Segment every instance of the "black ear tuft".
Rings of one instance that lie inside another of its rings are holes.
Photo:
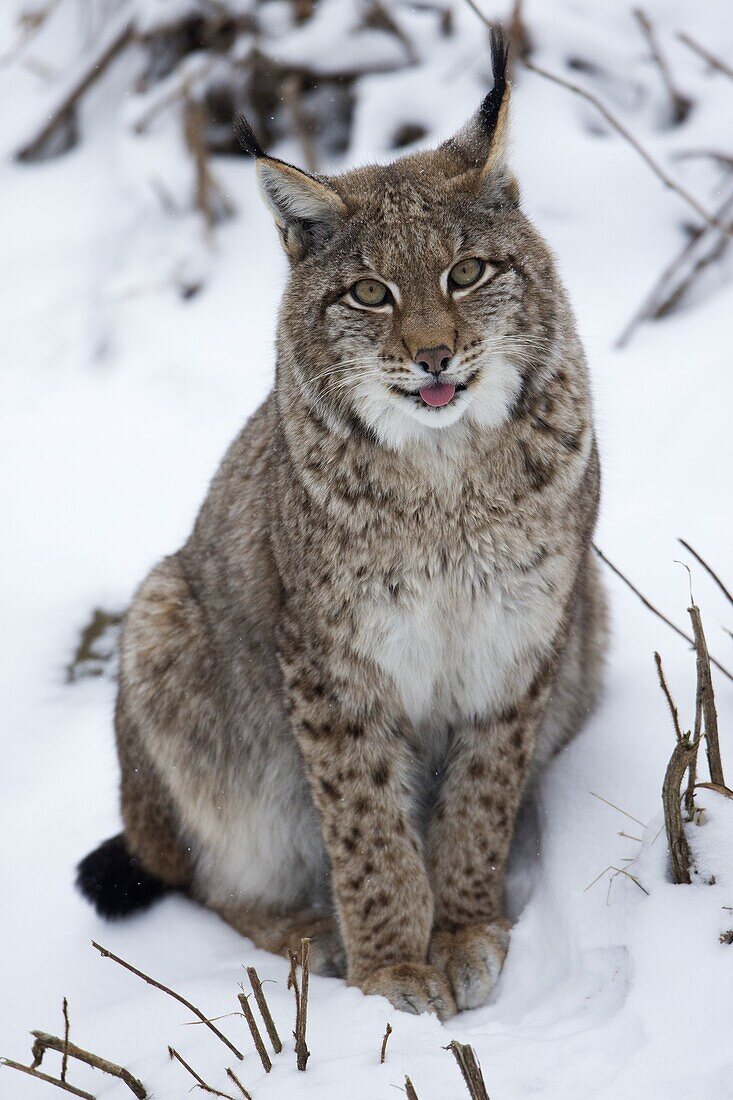
[[[244,151],[249,155],[257,159],[266,156],[249,122],[244,114],[240,114],[234,118],[234,129],[240,144]]]
[[[479,117],[489,136],[493,136],[498,121],[500,109],[507,90],[507,74],[508,46],[505,40],[503,30],[499,25],[493,24],[491,28],[490,39],[493,79],[493,87],[484,99],[479,110]]]

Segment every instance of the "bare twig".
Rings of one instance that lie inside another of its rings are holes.
[[[732,79],[733,79],[733,68],[728,64],[714,54],[707,48],[700,44],[685,32],[677,32],[677,38],[684,44],[704,60],[712,67]]]
[[[92,945],[104,958],[109,958],[147,983],[172,997],[189,1010],[217,1036],[239,1060],[243,1060],[243,1055],[228,1039],[200,1010],[184,997],[151,977],[92,940]]]
[[[679,721],[678,709],[673,699],[664,674],[661,658],[659,653],[655,651],[654,656],[658,674],[659,682],[668,704],[672,718],[676,735],[679,739],[683,736]]]
[[[623,815],[642,827],[642,828],[646,828],[646,824],[618,806],[602,796],[591,790],[590,794],[597,799]]]
[[[718,220],[715,214],[709,211],[688,191],[670,176],[637,139],[595,95],[582,87],[527,60],[524,64],[526,68],[563,87],[591,103],[607,121],[635,150],[659,179],[666,188],[674,192],[694,210],[708,224],[729,235],[733,233],[731,228]]]
[[[276,1054],[282,1051],[282,1044],[263,991],[261,983],[256,970],[254,967],[247,967],[247,972],[256,1001],[270,1039],[273,1049]]]
[[[240,1091],[245,1100],[252,1100],[252,1096],[244,1086],[231,1068],[227,1068],[226,1072],[229,1077],[234,1083]]]
[[[638,325],[644,321],[661,318],[669,313],[699,274],[722,255],[729,243],[728,237],[705,225],[697,229],[670,263],[666,266],[650,291],[616,340],[615,347],[620,349],[626,346]],[[733,189],[715,211],[716,221],[727,220],[730,224],[730,214],[733,207]]]
[[[479,1063],[471,1046],[467,1044],[462,1044],[454,1039],[446,1049],[451,1050],[457,1062],[472,1100],[490,1100],[486,1087]]]
[[[169,1046],[168,1050],[170,1058],[178,1061],[194,1079],[197,1083],[197,1087],[210,1094],[223,1098],[223,1100],[235,1100],[230,1094],[226,1094],[218,1090],[207,1084],[204,1080],[185,1060],[173,1047]]]
[[[64,1032],[64,1038],[62,1064],[60,1073],[60,1077],[62,1081],[66,1080],[67,1067],[68,1063],[69,1043],[70,1024],[68,1008],[68,1001],[64,996],[62,1006],[65,1027]]]
[[[410,1078],[407,1075],[405,1078],[405,1092],[407,1100],[418,1100],[418,1097]]]
[[[699,737],[700,716],[704,721],[704,731],[708,763],[712,783],[725,787],[725,782],[720,753],[717,714],[710,665],[710,661],[699,608],[694,603],[688,610],[692,623],[695,641],[697,676],[697,687],[696,700],[697,712],[695,734]]]
[[[50,137],[71,113],[79,101],[89,88],[108,67],[111,63],[132,40],[133,32],[132,17],[127,17],[124,21],[120,22],[109,35],[104,37],[96,49],[87,57],[79,75],[65,90],[58,103],[50,112],[35,134],[16,152],[16,159],[23,161],[34,160]]]
[[[387,1023],[385,1032],[382,1041],[380,1055],[380,1064],[385,1064],[386,1058],[387,1044],[393,1029],[389,1023]]]
[[[662,792],[665,825],[672,864],[674,882],[678,884],[690,884],[690,855],[689,846],[685,835],[681,809],[681,785],[684,777],[693,763],[698,750],[699,739],[692,739],[691,733],[678,737],[664,777]]]
[[[597,545],[593,544],[593,549],[598,556],[634,593],[646,607],[678,635],[685,640],[694,648],[695,644],[694,639],[678,627],[651,603],[629,579],[622,573],[620,569],[607,558]],[[730,680],[733,681],[733,674],[711,655],[710,660],[713,665]]]
[[[6,1058],[1,1058],[0,1064],[12,1069],[19,1071],[60,1088],[84,1100],[97,1100],[93,1095],[85,1091],[58,1079],[41,1072],[33,1067],[29,1067]]]
[[[733,595],[709,564],[686,540],[679,538],[678,540],[708,573],[726,597],[729,602],[733,605]]]
[[[654,28],[647,14],[642,9],[638,8],[633,12],[648,45],[653,59],[657,66],[672,106],[672,116],[675,123],[682,123],[688,115],[692,105],[691,100],[680,92],[676,86],[670,67],[659,45]]]
[[[733,155],[718,149],[707,148],[684,150],[674,154],[674,159],[682,161],[696,159],[710,159],[729,169],[733,168]]]
[[[272,1064],[266,1049],[253,1014],[248,1002],[247,996],[242,991],[238,996],[239,1001],[253,1040],[256,1049],[266,1073],[270,1072],[272,1068]]]
[[[68,1040],[68,1035],[63,1039],[35,1029],[30,1033],[34,1036],[32,1069],[40,1066],[46,1050],[61,1052],[63,1056],[61,1080],[66,1081],[65,1064],[69,1057],[82,1062],[102,1072],[122,1080],[139,1100],[146,1100],[147,1092],[141,1081],[123,1067],[75,1045]]]
[[[594,106],[618,134],[626,140],[657,176],[665,187],[675,193],[693,209],[706,223],[719,229],[726,234],[733,234],[733,229],[722,224],[688,191],[675,181],[651,155],[633,134],[623,125],[603,102],[591,92],[577,84],[547,70],[525,58],[522,63],[529,70],[581,97]],[[492,24],[473,0],[465,0],[487,27],[491,28]]]
[[[298,1070],[305,1071],[310,1054],[307,1045],[306,1036],[309,984],[309,957],[310,939],[304,937],[301,941],[300,963],[302,969],[300,990],[297,999],[295,1039],[295,1046],[297,1065]]]

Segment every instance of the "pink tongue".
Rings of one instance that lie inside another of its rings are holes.
[[[455,393],[456,388],[454,384],[445,383],[421,388],[419,392],[422,399],[425,403],[432,407],[440,407],[449,403],[452,399]]]

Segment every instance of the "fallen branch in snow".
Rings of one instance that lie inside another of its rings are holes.
[[[95,1054],[85,1050],[68,1041],[68,1035],[65,1040],[39,1030],[35,1030],[30,1033],[34,1036],[32,1069],[38,1069],[47,1050],[57,1051],[63,1055],[61,1074],[61,1081],[66,1081],[66,1063],[68,1058],[72,1058],[123,1081],[139,1100],[146,1100],[148,1093],[140,1080],[135,1077],[125,1068]]]
[[[380,1053],[380,1064],[385,1064],[386,1058],[387,1044],[393,1029],[389,1023],[387,1023],[385,1032],[382,1041]]]
[[[700,57],[708,63],[711,67],[724,74],[733,80],[733,68],[706,48],[700,44],[685,32],[677,32],[677,38]]]
[[[712,783],[722,787],[726,786],[723,771],[719,744],[717,712],[715,702],[709,656],[699,608],[693,603],[688,610],[692,623],[695,642],[697,678],[695,736],[698,741],[704,728],[708,764]]]
[[[634,584],[622,573],[620,569],[609,560],[596,544],[593,544],[593,548],[598,557],[624,582],[646,607],[677,634],[685,640],[694,648],[696,643],[693,638],[678,627],[648,600]],[[733,674],[712,656],[709,661],[733,683]]]
[[[717,574],[705,559],[684,539],[678,538],[680,543],[698,562],[702,566],[724,594],[729,602],[733,605],[733,595]]]
[[[677,88],[669,65],[660,48],[654,28],[647,14],[642,9],[636,8],[633,13],[639,25],[650,50],[652,58],[657,66],[672,106],[672,119],[675,124],[680,124],[686,119],[692,106],[692,101]]]
[[[246,994],[242,992],[237,996],[250,1031],[253,1042],[266,1073],[270,1072],[272,1068],[272,1063],[266,1050],[258,1027],[248,1001]]]
[[[707,224],[716,228],[727,234],[733,234],[733,229],[719,222],[715,214],[710,212],[688,191],[673,179],[666,171],[652,156],[635,136],[624,126],[601,100],[591,92],[577,84],[547,70],[524,58],[523,63],[525,68],[562,87],[590,103],[601,114],[617,133],[629,143],[653,171],[667,189],[671,190],[686,202]],[[465,0],[490,30],[493,24],[481,11],[473,0]]]
[[[31,161],[42,158],[45,145],[54,133],[72,114],[80,99],[112,62],[132,40],[133,34],[132,18],[128,16],[114,26],[111,32],[103,36],[95,51],[91,52],[83,65],[80,73],[67,87],[56,105],[34,135],[16,153],[16,159],[23,161]]]
[[[481,1070],[472,1047],[468,1044],[462,1044],[454,1039],[445,1049],[452,1051],[460,1069],[472,1100],[490,1100]]]
[[[181,995],[154,979],[92,940],[92,945],[104,958],[108,958],[140,978],[148,984],[167,994],[180,1003],[190,1011],[216,1035],[236,1056],[239,1060],[243,1060],[243,1055],[211,1021],[194,1005]]]
[[[92,1094],[30,1067],[3,1057],[0,1061],[0,1065],[22,1072],[35,1078],[49,1083],[85,1100],[97,1100]]]
[[[245,1100],[252,1100],[251,1094],[248,1091],[243,1085],[231,1068],[227,1068],[226,1072],[229,1077],[238,1088]]]
[[[216,1089],[206,1083],[201,1077],[183,1058],[173,1047],[169,1046],[168,1050],[171,1060],[177,1060],[187,1071],[194,1079],[197,1083],[196,1087],[200,1088],[207,1093],[223,1098],[223,1100],[235,1100],[235,1098]]]
[[[616,340],[615,347],[621,349],[627,345],[634,331],[643,321],[658,319],[668,315],[700,273],[720,258],[729,245],[729,238],[705,224],[696,230],[678,254],[664,270],[651,290]],[[730,215],[733,210],[733,189],[716,210],[715,216],[718,223],[726,218],[730,230]]]
[[[407,1100],[418,1100],[416,1092],[410,1078],[406,1075],[405,1082],[405,1092]]]
[[[263,988],[256,970],[254,967],[247,967],[247,972],[255,998],[273,1048],[275,1054],[282,1052],[282,1044],[264,994]]]

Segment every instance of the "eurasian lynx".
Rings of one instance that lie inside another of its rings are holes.
[[[493,36],[494,87],[466,128],[436,149],[332,177],[313,177],[264,153],[245,122],[242,131],[292,267],[279,320],[275,389],[229,448],[185,547],[153,568],[126,615],[116,719],[124,832],[82,861],[78,882],[102,913],[116,916],[149,903],[167,887],[183,888],[264,948],[279,951],[310,934],[313,964],[411,1011],[435,1010],[441,1018],[485,1002],[503,962],[509,935],[502,908],[505,868],[516,816],[528,783],[551,754],[576,732],[598,694],[605,637],[604,599],[590,548],[600,489],[586,367],[567,300],[547,248],[522,212],[506,156],[508,94],[503,43]]]

